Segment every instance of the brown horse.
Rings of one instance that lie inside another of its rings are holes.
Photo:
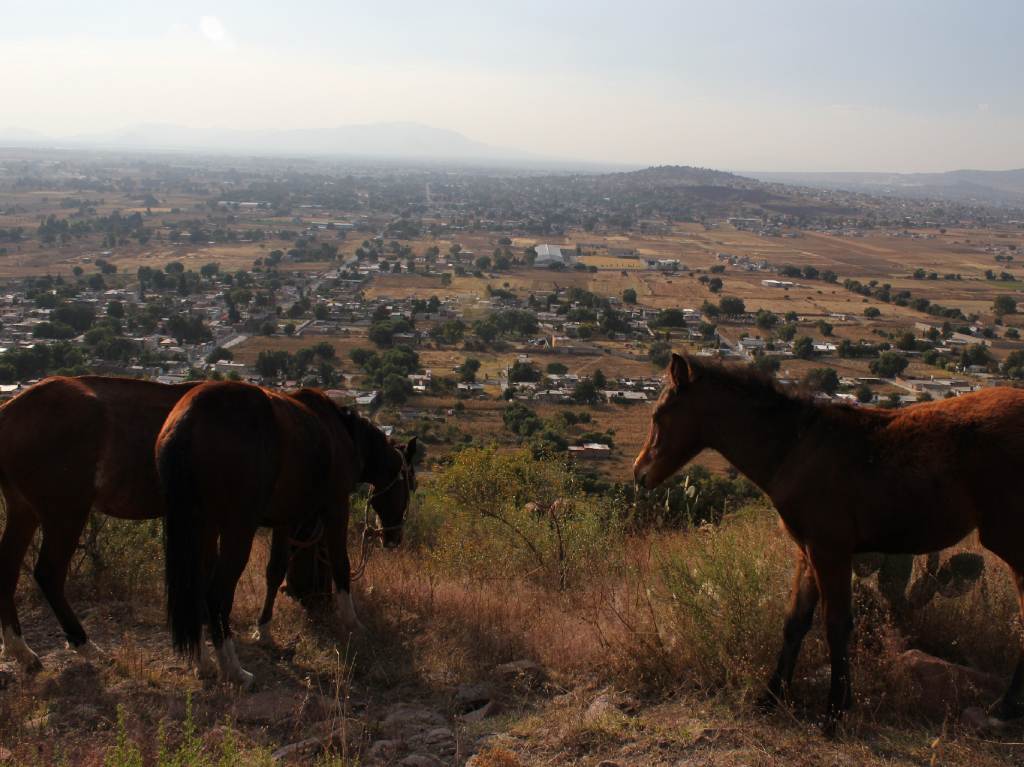
[[[770,704],[787,696],[802,640],[810,627],[818,600],[822,603],[832,666],[826,726],[830,730],[852,701],[847,648],[851,630],[851,559],[858,552],[925,553],[951,546],[977,528],[982,544],[1006,561],[1015,576],[1024,613],[1024,522],[1014,478],[1024,474],[1024,390],[993,388],[947,400],[895,410],[829,405],[785,393],[770,379],[747,369],[736,369],[673,355],[669,369],[669,382],[653,412],[650,435],[634,466],[635,479],[650,488],[661,483],[706,447],[718,451],[769,495],[798,550],[796,572],[784,629],[784,644],[764,702]],[[1007,692],[993,710],[1002,719],[1024,715],[1024,648]]]
[[[5,650],[31,672],[42,668],[39,659],[24,641],[16,609],[15,595],[24,556],[36,530],[42,526],[42,544],[33,574],[66,635],[69,646],[89,659],[101,654],[88,637],[65,597],[64,588],[70,563],[91,510],[128,520],[155,519],[163,514],[153,454],[156,437],[173,406],[199,382],[169,385],[129,378],[84,376],[47,378],[0,407],[0,484],[8,516],[0,543],[0,620]],[[285,528],[274,533],[267,579],[270,584],[260,625],[261,638],[268,639],[273,602],[289,561],[289,534]]]
[[[69,565],[91,510],[124,519],[140,520],[160,517],[161,509],[152,449],[162,424],[176,402],[196,384],[167,385],[131,379],[85,376],[77,378],[55,377],[44,380],[6,403],[0,410],[0,483],[8,517],[0,544],[0,612],[5,652],[15,657],[29,671],[39,670],[42,664],[23,639],[15,604],[15,593],[23,558],[36,530],[42,526],[42,543],[33,575],[65,633],[70,647],[89,658],[98,654],[67,601],[64,590]]]
[[[350,594],[350,571],[346,543],[349,495],[358,483],[367,482],[376,488],[370,501],[383,524],[381,534],[387,547],[400,543],[405,513],[415,482],[411,460],[415,450],[415,438],[402,451],[393,446],[379,428],[312,389],[286,395],[242,383],[205,383],[188,392],[173,409],[156,440],[156,464],[164,500],[167,607],[174,649],[193,658],[200,648],[202,624],[208,625],[223,679],[249,688],[254,678],[238,663],[229,622],[237,582],[247,563],[258,526],[287,526],[293,538],[304,542],[322,535],[326,541],[341,615],[351,629],[358,625]]]

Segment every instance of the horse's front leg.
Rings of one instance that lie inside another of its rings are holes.
[[[289,538],[287,526],[281,526],[273,528],[269,559],[266,569],[266,593],[263,608],[258,621],[258,625],[253,634],[253,639],[265,644],[272,644],[273,640],[270,629],[276,597],[287,571],[289,554]]]
[[[327,542],[333,580],[336,588],[336,603],[339,616],[346,629],[351,632],[360,632],[366,629],[357,617],[351,595],[351,574],[347,546],[347,522],[348,516],[347,509],[342,513],[328,515],[324,533]]]
[[[840,552],[811,548],[810,553],[810,563],[814,571],[822,603],[831,663],[831,681],[824,727],[826,734],[832,735],[844,711],[852,706],[852,690],[849,667],[849,641],[853,627],[851,601],[852,556],[850,552]]]
[[[762,708],[769,708],[788,698],[796,663],[804,639],[812,624],[814,614],[819,598],[819,593],[813,570],[802,548],[797,554],[796,569],[790,593],[783,634],[784,640],[778,659],[776,668],[770,680],[765,694],[760,701]]]

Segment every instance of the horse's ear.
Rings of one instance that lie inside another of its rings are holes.
[[[407,463],[411,463],[415,456],[417,448],[417,437],[413,436],[409,441],[404,449],[404,453]]]
[[[669,368],[669,374],[671,383],[674,388],[679,389],[684,388],[695,380],[695,375],[693,367],[691,366],[687,357],[673,352]]]

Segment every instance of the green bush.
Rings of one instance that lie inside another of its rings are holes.
[[[661,553],[658,564],[666,613],[662,629],[677,663],[704,686],[724,686],[747,689],[762,685],[778,652],[791,563],[791,548],[778,532],[775,514],[765,507],[753,506],[726,517],[719,526],[706,525],[682,537],[677,545]]]
[[[553,588],[566,589],[592,572],[596,562],[609,564],[609,551],[621,550],[621,526],[608,502],[585,494],[575,473],[558,459],[535,458],[529,450],[501,452],[493,448],[467,448],[456,455],[450,465],[434,479],[424,498],[416,525],[435,531],[431,562],[446,573],[483,581],[528,578]]]

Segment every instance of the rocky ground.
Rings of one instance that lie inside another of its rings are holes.
[[[220,764],[286,764],[511,767],[539,764],[619,765],[894,765],[957,764],[982,766],[1024,763],[1024,727],[993,728],[980,705],[995,699],[1005,680],[911,650],[899,656],[893,684],[915,696],[912,715],[899,719],[870,696],[860,699],[835,741],[822,737],[817,722],[827,682],[824,668],[806,668],[795,707],[763,715],[747,702],[752,696],[689,688],[627,689],[603,672],[524,655],[467,666],[453,658],[460,646],[428,633],[437,628],[410,606],[400,610],[364,586],[356,595],[368,631],[349,639],[329,617],[311,617],[287,597],[280,598],[272,645],[263,645],[240,631],[239,654],[242,664],[256,675],[255,689],[243,694],[211,680],[203,680],[170,652],[159,592],[126,600],[106,599],[82,588],[71,593],[86,626],[108,658],[91,664],[66,649],[59,628],[31,585],[22,589],[21,612],[26,638],[43,659],[44,671],[26,678],[7,657],[0,661],[0,764],[106,765],[121,733],[137,744],[147,763],[156,763],[163,742],[173,748],[193,738],[212,755],[230,739],[240,756]],[[250,625],[263,594],[258,561],[240,586],[236,625]]]

